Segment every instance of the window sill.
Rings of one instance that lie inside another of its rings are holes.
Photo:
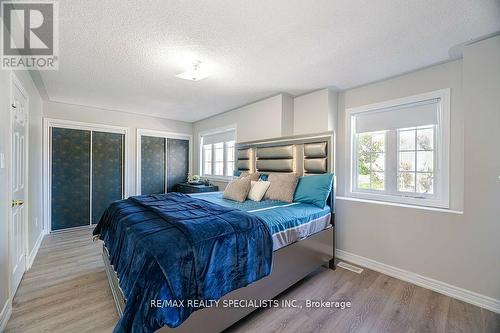
[[[206,179],[210,180],[208,181],[225,182],[229,182],[234,178],[230,176],[201,176],[201,178]]]
[[[424,210],[440,212],[454,214],[463,215],[463,211],[453,210],[445,208],[440,208],[425,206],[411,204],[407,204],[391,202],[379,200],[371,199],[365,199],[353,197],[343,196],[336,196],[336,199],[348,201],[361,202],[366,203],[383,205],[399,207],[410,208]]]

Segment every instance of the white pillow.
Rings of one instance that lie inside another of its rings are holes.
[[[265,194],[271,184],[269,181],[251,181],[251,187],[250,191],[247,198],[253,201],[261,201]]]

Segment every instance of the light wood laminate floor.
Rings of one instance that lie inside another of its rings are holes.
[[[333,332],[337,333],[350,332],[442,332],[487,333],[500,332],[500,315],[367,269],[361,275],[337,267],[337,271],[322,268],[281,295],[279,299],[313,299],[348,300],[352,302],[352,308],[344,310],[336,309],[260,309],[226,331],[231,333],[242,332]],[[45,237],[31,270],[26,272],[13,302],[13,312],[7,326],[7,332],[111,332],[118,318],[108,284],[100,253],[102,245],[98,242],[92,242],[90,229],[74,231],[49,235]]]

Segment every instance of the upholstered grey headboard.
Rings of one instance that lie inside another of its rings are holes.
[[[236,144],[237,154],[236,169],[239,171],[247,171],[252,173],[257,171],[265,173],[276,172],[282,172],[287,173],[294,172],[301,175],[328,173],[334,173],[334,132],[327,132],[313,135],[308,135],[294,136],[248,142],[244,142]]]

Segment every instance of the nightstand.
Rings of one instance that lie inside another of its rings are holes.
[[[197,185],[186,183],[181,183],[176,185],[175,191],[177,192],[189,194],[190,193],[194,193],[213,192],[217,192],[219,189],[219,187],[215,185]]]

